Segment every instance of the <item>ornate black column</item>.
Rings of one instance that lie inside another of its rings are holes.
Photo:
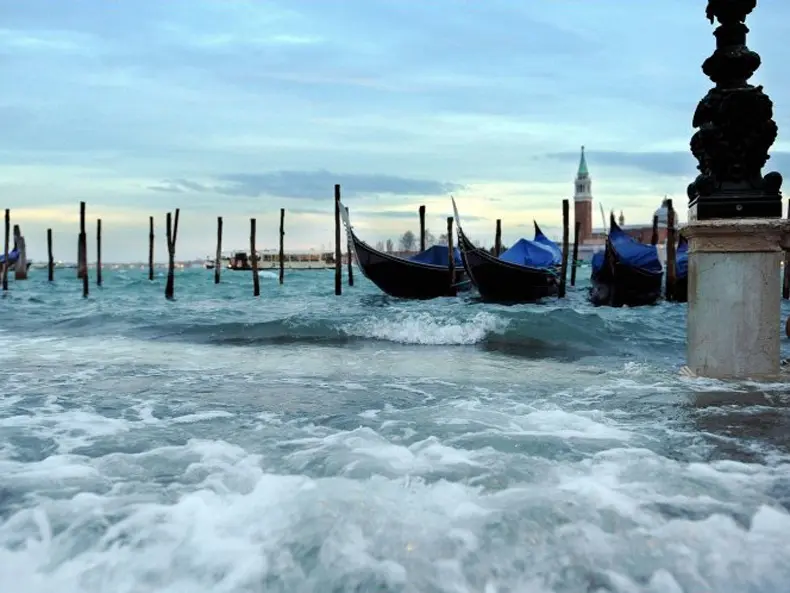
[[[782,216],[781,175],[775,171],[762,176],[761,171],[769,158],[768,153],[777,136],[778,128],[773,119],[773,103],[760,86],[753,86],[747,82],[761,64],[760,56],[746,47],[746,35],[749,30],[745,24],[746,17],[756,6],[758,0],[709,0],[706,13],[712,24],[716,18],[720,24],[715,30],[716,50],[702,65],[702,71],[716,84],[698,104],[693,120],[693,127],[699,128],[690,141],[691,150],[698,163],[699,175],[688,187],[690,219],[773,218]]]

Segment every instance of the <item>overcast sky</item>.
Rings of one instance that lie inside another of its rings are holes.
[[[91,242],[96,217],[103,218],[105,260],[138,261],[146,258],[148,217],[154,214],[160,239],[167,209],[182,208],[178,259],[201,257],[213,251],[217,215],[225,216],[226,249],[248,245],[249,217],[258,218],[259,247],[275,247],[280,207],[287,208],[287,249],[320,248],[332,243],[332,184],[341,182],[356,230],[372,242],[417,229],[417,206],[427,204],[429,226],[438,236],[451,209],[449,195],[455,195],[469,234],[490,244],[496,218],[502,218],[506,243],[530,232],[533,217],[551,234],[559,231],[562,198],[571,196],[580,146],[586,144],[596,203],[624,212],[628,223],[648,222],[665,193],[673,197],[684,219],[685,191],[697,165],[688,152],[693,110],[710,85],[699,66],[714,48],[713,27],[705,20],[705,0],[430,0],[0,0],[0,196],[26,235],[32,258],[44,259],[46,228],[54,228],[56,258],[74,261],[79,200],[87,200]],[[787,173],[790,163],[783,134],[790,124],[790,83],[783,68],[790,3],[785,0],[762,0],[750,20],[750,45],[765,61],[755,78],[774,100],[780,136],[770,165]],[[164,239],[158,242],[158,260],[164,256]]]

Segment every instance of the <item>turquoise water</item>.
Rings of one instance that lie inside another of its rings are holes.
[[[59,270],[52,286],[40,270],[0,299],[4,319],[0,331],[0,589],[3,593],[344,591],[365,592],[786,592],[790,576],[790,392],[784,384],[722,383],[678,377],[685,354],[685,305],[669,304],[634,310],[593,309],[585,302],[584,283],[563,302],[511,307],[484,305],[466,298],[407,303],[384,297],[363,278],[335,298],[332,271],[291,272],[281,288],[273,273],[261,273],[261,298],[253,298],[250,272],[223,272],[223,283],[215,287],[211,270],[178,271],[175,302],[165,301],[163,276],[150,283],[144,270],[104,271],[105,284],[84,301],[73,270]]]

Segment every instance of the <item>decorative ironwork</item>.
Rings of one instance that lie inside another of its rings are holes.
[[[702,71],[716,84],[699,103],[693,118],[693,126],[698,129],[690,141],[691,151],[698,162],[699,176],[688,186],[690,217],[698,219],[768,217],[782,217],[781,175],[775,171],[762,176],[762,169],[769,158],[768,151],[776,139],[778,129],[773,117],[773,103],[760,86],[751,85],[747,82],[761,64],[760,56],[746,46],[746,36],[749,30],[745,23],[746,17],[756,8],[757,0],[708,0],[706,15],[712,24],[716,18],[720,24],[715,30],[716,51],[702,63]]]

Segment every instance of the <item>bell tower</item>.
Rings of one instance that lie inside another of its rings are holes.
[[[593,198],[591,192],[591,180],[588,169],[585,154],[585,149],[582,145],[578,172],[575,180],[574,203],[574,211],[575,221],[581,223],[579,238],[579,242],[583,243],[591,237],[592,233],[592,204]]]

